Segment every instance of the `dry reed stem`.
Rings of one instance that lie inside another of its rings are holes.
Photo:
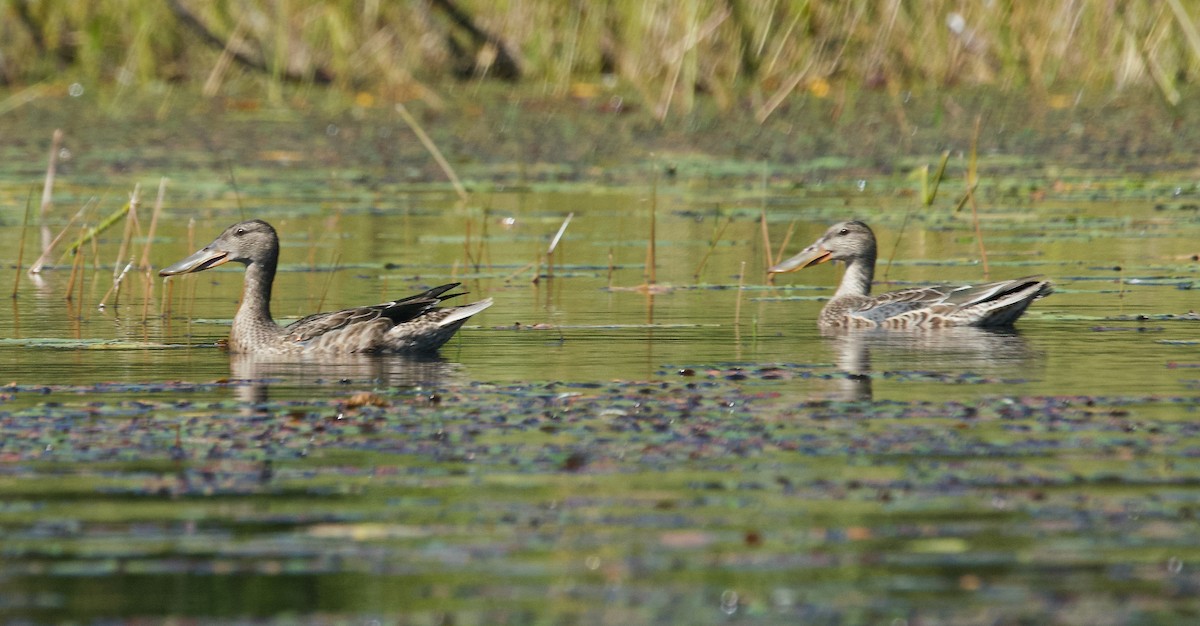
[[[467,258],[466,264],[474,269],[477,274],[479,271],[479,262],[471,251],[471,225],[472,219],[468,217],[467,220],[466,232],[463,236],[463,254],[465,254]]]
[[[760,228],[763,245],[765,268],[770,268],[773,264],[772,248],[769,235],[765,204],[760,210]]]
[[[227,42],[204,83],[202,90],[202,95],[207,98],[211,98],[217,95],[223,78],[232,62],[234,57],[234,48],[241,46],[245,28],[245,18],[240,18],[232,34]]]
[[[938,169],[933,179],[932,186],[929,182],[929,164],[924,165],[919,169],[921,189],[921,201],[925,207],[931,207],[935,201],[937,192],[940,186],[940,182],[943,178],[950,154],[949,150],[943,151]],[[887,261],[883,275],[882,282],[887,283],[891,268],[900,243],[904,235],[912,213],[911,205],[907,210]],[[957,207],[961,208],[968,197],[964,196]]]
[[[149,260],[151,248],[156,231],[158,220],[164,205],[165,195],[165,190],[168,180],[166,177],[161,177],[160,183],[147,234],[147,240],[139,263],[139,267],[149,270],[150,266]]]
[[[975,232],[980,252],[985,280],[990,276],[988,259],[979,218],[975,190],[978,184],[977,167],[977,152],[978,142],[981,131],[982,115],[977,115],[975,121],[970,148],[967,175],[968,196],[971,206]]]
[[[1200,35],[1195,26],[1182,5],[1178,0],[1167,0],[1168,3],[1185,38],[1192,50],[1194,56],[1200,59]]]
[[[610,292],[613,288],[614,273],[615,269],[614,256],[614,249],[610,246],[608,250],[608,262],[607,283],[607,287]]]
[[[746,262],[742,261],[740,265],[737,296],[735,307],[735,318],[734,323],[735,327],[740,327],[740,313],[742,305],[742,297],[744,290],[744,281]]]
[[[461,200],[468,200],[468,194],[451,165],[445,158],[441,152],[416,119],[402,103],[396,102],[395,109],[421,142],[450,180]]]
[[[128,204],[128,211],[125,216],[126,217],[124,233],[118,251],[116,263],[114,266],[114,281],[120,271],[120,263],[126,256],[137,220],[137,209],[140,203],[140,183],[136,183]]]
[[[558,245],[574,215],[574,213],[570,212],[563,222],[553,238],[552,239],[548,247],[547,253],[552,255]]]
[[[770,116],[786,99],[795,89],[807,74],[811,66],[811,62],[807,66],[795,73],[780,86],[763,105],[755,111],[755,116],[756,120],[759,124],[763,124]]]
[[[45,83],[38,83],[21,90],[0,101],[0,115],[3,115],[41,97]]]
[[[788,229],[785,231],[785,235],[778,249],[775,257],[772,266],[777,265],[783,258],[788,245],[794,234],[797,221],[798,220],[794,219],[789,223]]]
[[[78,294],[79,312],[81,319],[84,315],[84,310],[83,306],[84,298],[84,291],[86,272],[86,265],[83,260],[82,254],[81,252],[76,254],[80,258],[79,265],[80,270],[79,277],[79,290]]]
[[[547,249],[546,256],[548,275],[551,279],[554,273],[555,251],[566,229],[575,214],[572,211],[564,220],[560,227],[552,239]]]
[[[332,285],[333,280],[336,275],[336,272],[340,263],[340,250],[336,250],[333,254],[331,261],[331,269],[322,289],[321,295],[316,307],[316,311],[321,311],[328,292]]]
[[[668,112],[686,61],[691,61],[690,65],[695,66],[694,56],[696,47],[703,41],[709,38],[731,14],[730,8],[726,7],[721,11],[710,15],[704,23],[699,25],[695,24],[695,14],[691,15],[689,20],[691,23],[683,39],[665,53],[665,57],[673,59],[670,79],[664,83],[663,92],[659,104],[654,111],[658,122],[664,121]],[[694,80],[684,81],[685,113],[692,109],[692,94],[695,82],[695,69],[691,66],[689,73]],[[684,3],[687,8],[695,7],[693,3]]]
[[[119,307],[120,286],[125,276],[134,266],[134,261],[131,259],[115,277],[112,285],[98,304],[98,308],[102,310],[106,309],[106,301],[111,294],[114,298],[113,307]],[[118,260],[118,268],[120,267]]]
[[[504,282],[508,282],[520,275],[528,271],[532,268],[535,268],[540,262],[540,254],[538,260],[528,263],[502,279]],[[536,279],[536,271],[535,273],[535,281]]]
[[[42,233],[43,253],[45,254],[53,243],[49,235],[49,230],[45,223],[49,212],[52,206],[52,194],[56,173],[57,161],[63,136],[62,129],[56,129],[52,136],[52,143],[44,183],[39,216],[39,222],[42,226]]]
[[[74,223],[78,219],[80,219],[90,206],[96,202],[95,198],[92,198],[79,209],[69,220],[62,230],[50,241],[49,245],[44,247],[43,252],[27,272],[30,275],[35,275],[40,273],[54,248],[62,238],[66,235],[67,231]]]
[[[65,299],[69,301],[73,300],[75,283],[82,260],[82,251],[77,247],[72,258],[71,271],[65,291]],[[80,228],[82,234],[85,226],[81,225]],[[82,280],[80,284],[82,287]]]
[[[694,280],[699,281],[700,275],[707,263],[712,253],[719,242],[723,234],[732,221],[732,217],[727,217],[724,223],[719,226],[710,242],[709,246],[696,268],[693,274]]]
[[[23,256],[24,252],[28,226],[30,219],[32,190],[27,196],[20,239],[18,246],[18,250],[14,282],[12,294],[12,298],[17,298],[19,289],[21,272],[23,265]]]
[[[655,167],[652,182],[652,193],[649,214],[649,232],[646,265],[644,273],[644,280],[647,285],[652,285],[656,283],[656,220],[658,171]]]

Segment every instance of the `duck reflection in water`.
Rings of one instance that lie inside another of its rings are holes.
[[[1011,328],[996,329],[990,328],[957,327],[939,329],[935,331],[918,329],[903,331],[880,329],[821,329],[821,336],[831,344],[838,370],[845,374],[839,385],[837,399],[847,401],[873,401],[873,377],[882,373],[874,369],[872,361],[886,363],[884,371],[915,370],[934,372],[974,373],[1003,371],[1026,374],[1035,352],[1018,332]]]
[[[230,353],[230,375],[237,385],[236,399],[250,405],[260,404],[268,401],[272,387],[282,393],[290,389],[311,398],[313,387],[325,387],[334,395],[350,389],[352,385],[376,388],[398,389],[452,385],[465,379],[464,367],[460,364],[448,361],[435,354],[410,355],[398,354],[352,354],[303,358]]]

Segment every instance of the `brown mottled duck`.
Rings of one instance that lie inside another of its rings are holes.
[[[874,327],[900,329],[962,326],[985,327],[1011,327],[1033,300],[1049,295],[1052,291],[1050,283],[1038,276],[1034,276],[977,285],[939,285],[900,290],[874,296],[870,295],[876,259],[876,240],[871,229],[861,221],[848,221],[833,225],[815,242],[796,255],[770,268],[771,273],[791,272],[828,261],[839,261],[846,264],[846,271],[835,294],[822,310],[818,322],[822,327]]]
[[[310,315],[287,326],[277,325],[270,312],[271,291],[279,257],[279,239],[273,227],[262,220],[250,220],[231,225],[210,244],[182,260],[160,271],[160,275],[167,276],[203,271],[231,261],[244,264],[246,268],[241,302],[233,320],[228,347],[234,353],[268,355],[362,353],[432,353],[447,341],[473,315],[493,305],[490,298],[462,306],[440,307],[442,301],[462,294],[446,294],[460,283],[446,284],[404,299],[378,304]]]

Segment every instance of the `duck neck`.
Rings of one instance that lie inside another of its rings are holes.
[[[853,296],[861,297],[870,295],[873,278],[875,262],[874,254],[867,256],[854,258],[848,261],[845,273],[837,291],[834,295],[834,299]]]
[[[275,273],[275,263],[268,263],[252,262],[247,265],[241,302],[234,319],[234,337],[238,336],[238,327],[246,327],[257,328],[268,327],[273,328],[277,327],[270,312],[270,304],[273,281]]]

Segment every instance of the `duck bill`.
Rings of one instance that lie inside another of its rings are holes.
[[[196,252],[184,259],[159,271],[160,276],[171,276],[202,271],[224,264],[230,260],[228,252],[207,247]]]
[[[796,271],[810,266],[826,262],[830,260],[832,253],[819,245],[814,245],[806,248],[798,254],[768,269],[768,273],[783,273]]]

